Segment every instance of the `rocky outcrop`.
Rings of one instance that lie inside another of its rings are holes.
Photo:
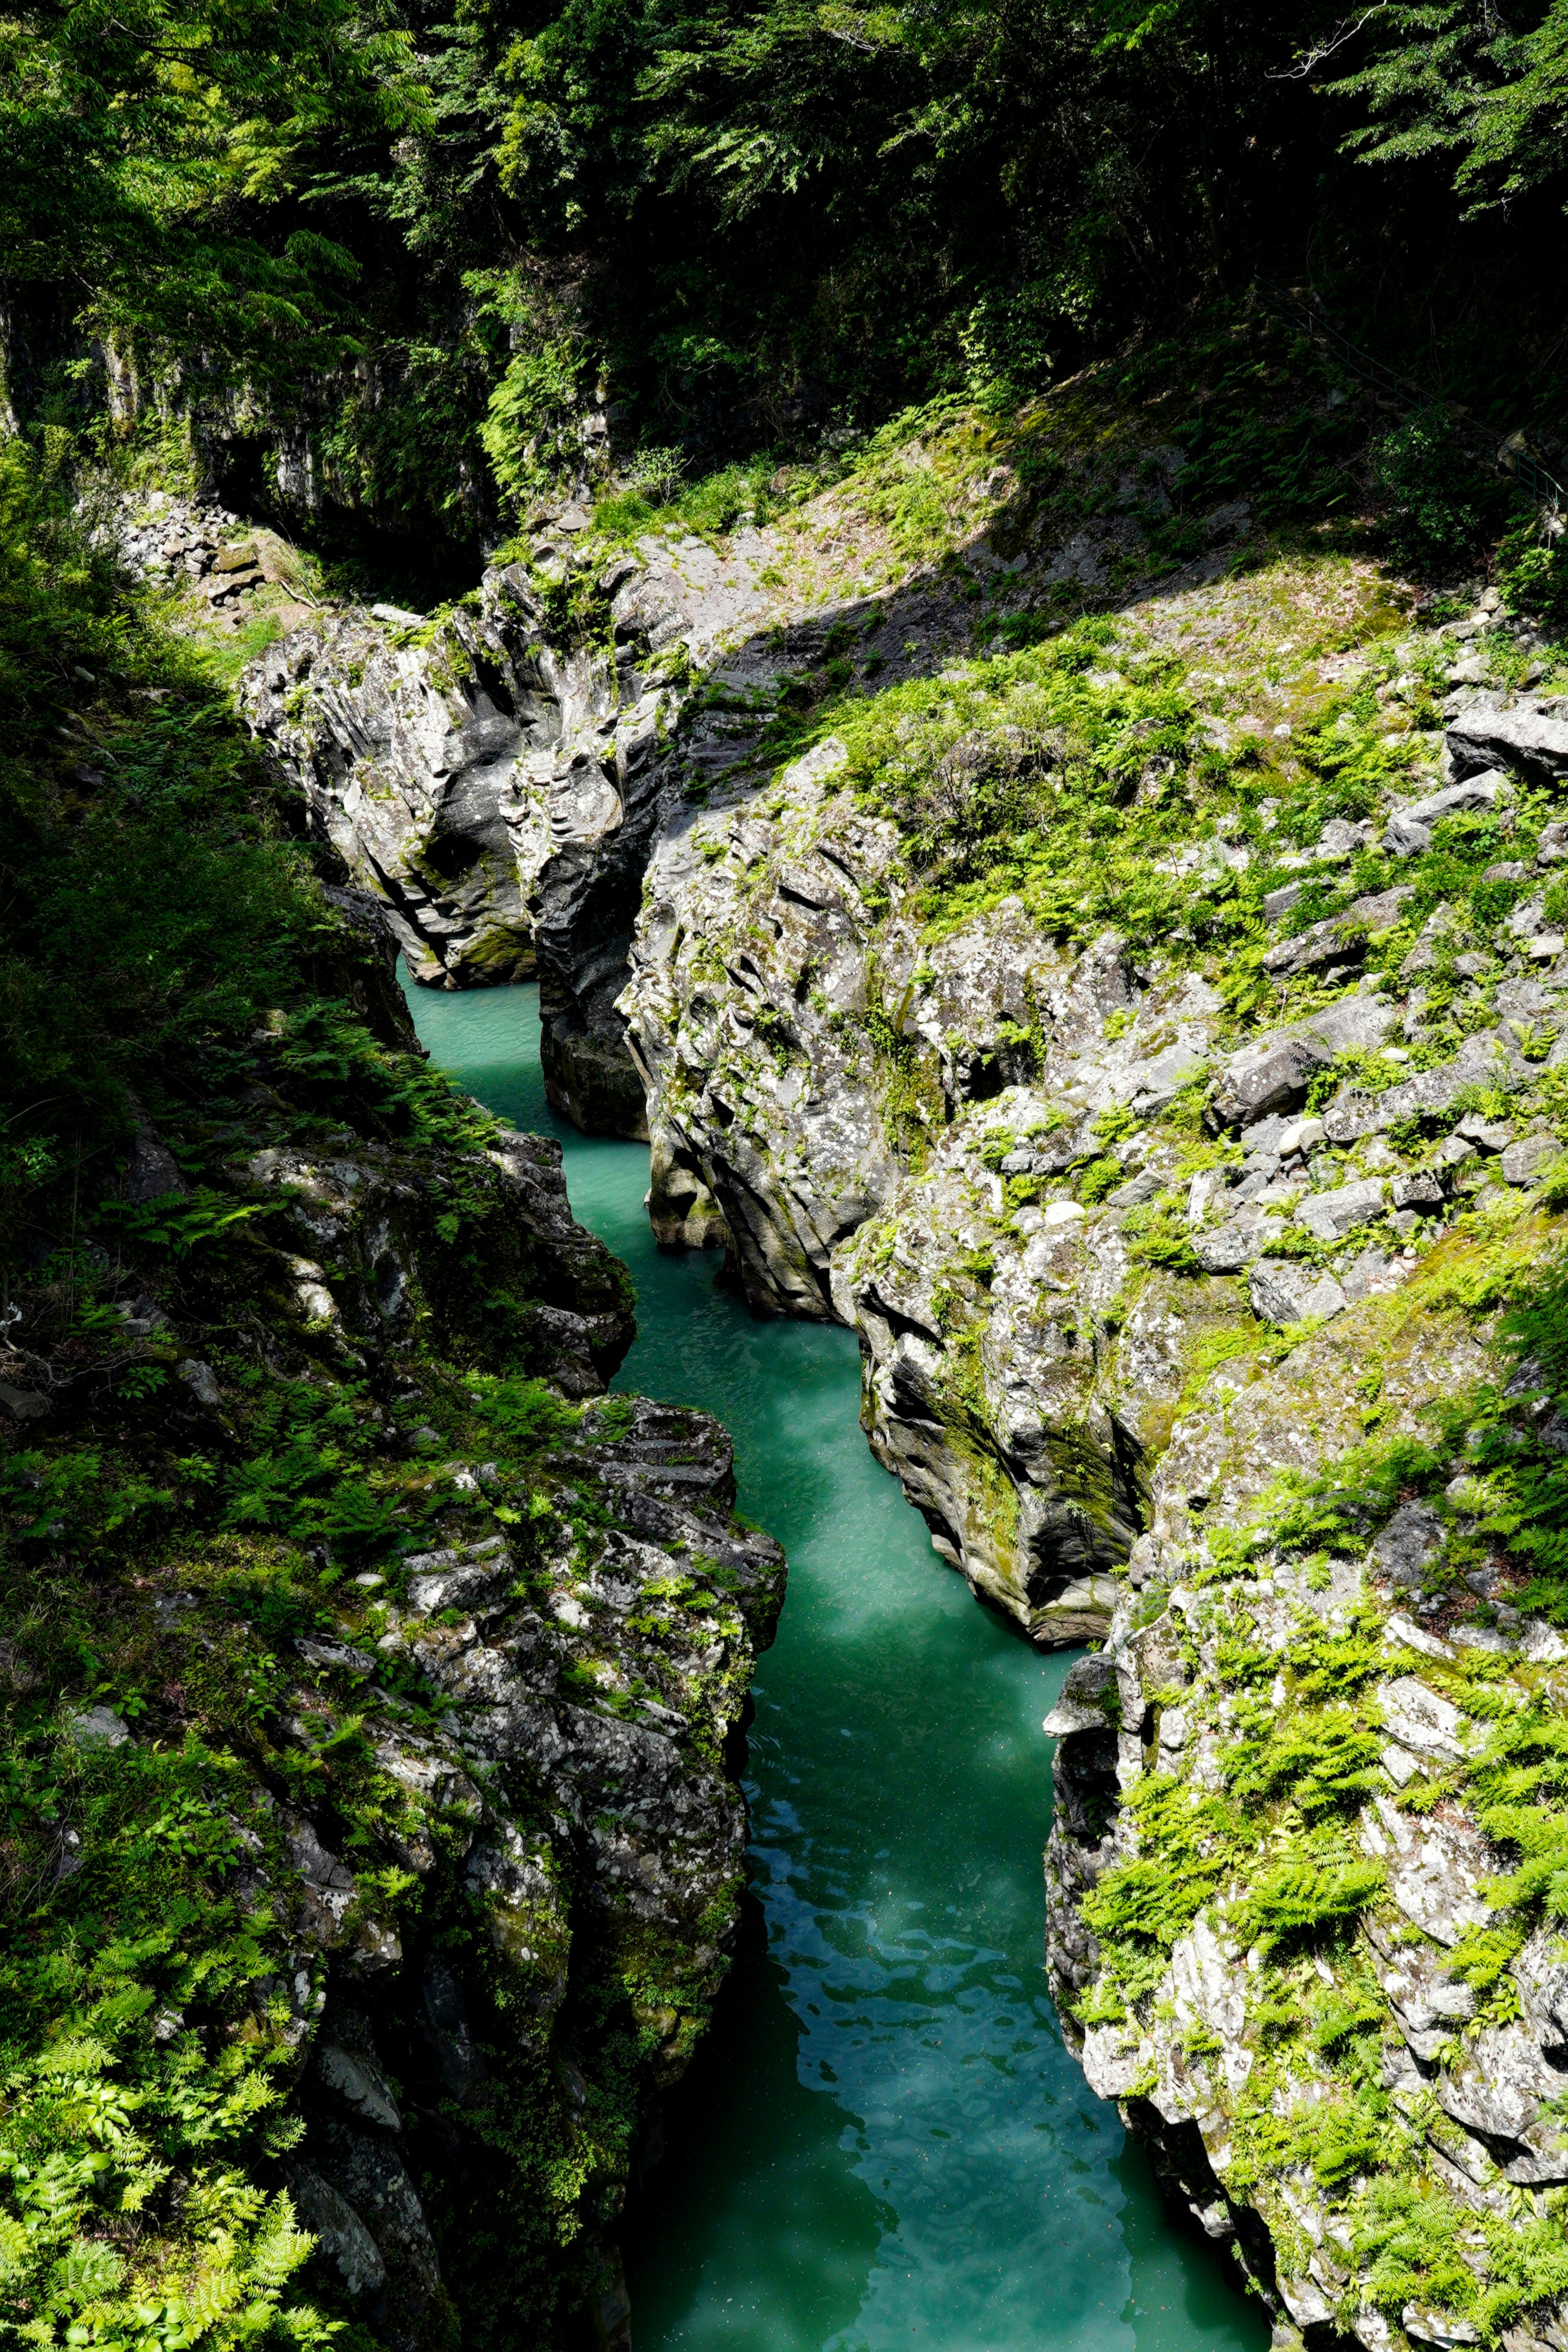
[[[1047,1861],[1049,1970],[1065,2029],[1092,2083],[1151,2143],[1170,2194],[1212,2239],[1228,2243],[1286,2331],[1331,2328],[1380,2352],[1397,2341],[1556,2343],[1563,2327],[1554,2234],[1536,2195],[1563,2177],[1556,2125],[1565,2043],[1555,2013],[1559,1939],[1507,1877],[1527,1824],[1494,1810],[1498,1754],[1521,1751],[1516,1711],[1555,1720],[1568,1642],[1502,1603],[1508,1571],[1474,1538],[1485,1488],[1464,1463],[1531,1453],[1547,1405],[1528,1366],[1500,1402],[1479,1340],[1410,1297],[1352,1307],[1275,1365],[1226,1365],[1178,1421],[1154,1481],[1152,1532],[1142,1539],[1103,1653],[1075,1665],[1046,1729],[1057,1736],[1057,1814]],[[1338,1465],[1367,1462],[1353,1383],[1373,1361],[1384,1376],[1379,1437],[1391,1453],[1434,1442],[1433,1399],[1477,1400],[1478,1420],[1448,1425],[1421,1478],[1432,1500],[1390,1503]],[[1308,1514],[1280,1504],[1280,1473],[1317,1495]]]
[[[1334,610],[1300,573],[1283,600],[1205,580],[1012,661],[961,660],[948,605],[889,663],[899,596],[861,583],[817,625],[767,592],[784,541],[755,533],[729,552],[658,550],[599,579],[623,652],[593,689],[605,737],[664,657],[657,746],[604,802],[605,755],[563,730],[540,770],[552,844],[526,883],[556,1096],[589,1124],[606,1102],[647,1098],[655,1231],[671,1244],[725,1244],[731,1274],[757,1311],[845,1321],[861,1339],[866,1430],[952,1563],[1037,1642],[1106,1643],[1073,1670],[1056,1714],[1058,1810],[1047,1866],[1052,1986],[1091,2082],[1148,2141],[1168,2191],[1210,2237],[1231,2244],[1281,2334],[1355,2334],[1364,2345],[1568,2342],[1555,2305],[1556,2078],[1564,2043],[1542,1892],[1499,1897],[1498,1880],[1557,1832],[1510,1831],[1507,1725],[1556,1717],[1561,1637],[1510,1602],[1528,1567],[1506,1541],[1527,1515],[1467,1486],[1466,1463],[1555,1458],[1551,1399],[1489,1382],[1484,1315],[1552,1245],[1568,980],[1554,869],[1564,855],[1558,710],[1493,683],[1478,614],[1461,661],[1391,618],[1381,583],[1347,569]],[[801,674],[833,666],[862,689],[812,734]],[[1314,614],[1311,654],[1281,633],[1283,606]],[[879,648],[859,674],[845,651],[860,635]]]
[[[328,1755],[355,1723],[390,1802],[384,1806],[379,1844],[421,1893],[400,1931],[363,1912],[363,1853],[347,1868],[306,1816],[280,1818],[300,1893],[295,1948],[280,1975],[313,1988],[300,2020],[300,2110],[307,2126],[289,2184],[342,2300],[386,2345],[416,2352],[473,2293],[463,2277],[465,2208],[551,2252],[539,2210],[552,2143],[577,2139],[596,2173],[603,2261],[613,2262],[613,2217],[625,2189],[624,2163],[573,2126],[574,2109],[606,2095],[596,2045],[571,2015],[589,1994],[621,2009],[634,2038],[645,2100],[679,2076],[727,1967],[745,1842],[745,1810],[725,1766],[756,1650],[770,1639],[783,1585],[777,1548],[733,1525],[731,1449],[714,1423],[637,1402],[588,1410],[549,1465],[571,1497],[524,1548],[454,1519],[448,1543],[407,1558],[400,1582],[374,1592],[359,1639],[303,1638],[287,1711],[290,1744],[303,1759]],[[454,1499],[510,1490],[495,1465],[445,1459],[438,1475]],[[603,1528],[587,1559],[580,1533],[585,1504]],[[459,1943],[438,1922],[465,1923]]]
[[[403,1020],[381,915],[357,893],[322,908],[306,1001],[271,1013],[223,1066],[236,1091],[215,1119],[177,1101],[142,1108],[92,1255],[94,1339],[85,1346],[46,1276],[19,1293],[0,1416],[25,1444],[26,1478],[5,1481],[6,1538],[19,1566],[0,1650],[0,1698],[57,1741],[83,1832],[53,1815],[32,1829],[44,1923],[124,1915],[153,1866],[154,1918],[114,1947],[114,2080],[142,2086],[184,2175],[128,2132],[81,2177],[79,2230],[124,2192],[180,2296],[204,2294],[177,2234],[217,2137],[239,2228],[261,2228],[272,2297],[316,2241],[304,2284],[318,2305],[396,2352],[500,2328],[533,2342],[593,2320],[605,2342],[626,2341],[616,2226],[638,2138],[702,2032],[737,1934],[746,1822],[736,1775],[752,1661],[772,1637],[784,1583],[778,1546],[735,1519],[732,1448],[710,1417],[603,1392],[635,1329],[626,1273],[570,1214],[557,1144],[508,1131],[398,1050]],[[94,1639],[131,1716],[86,1698],[50,1625],[89,1547]],[[25,2132],[58,2090],[47,2060],[11,2077],[8,2128]],[[122,1569],[100,1490],[150,1513]]]
[[[395,866],[416,968],[461,983],[479,969],[466,940],[512,889],[510,938],[537,955],[552,1098],[586,1126],[649,1131],[654,1229],[670,1245],[722,1244],[755,1309],[853,1322],[866,1350],[868,1431],[926,1515],[937,1546],[1040,1638],[1073,1639],[1106,1624],[1111,1570],[1144,1525],[1146,1482],[1196,1348],[1235,1319],[1284,1326],[1402,1280],[1454,1202],[1459,1157],[1430,1170],[1423,1148],[1388,1155],[1387,1131],[1435,1120],[1480,1086],[1515,1086],[1524,1066],[1515,1028],[1552,934],[1522,906],[1520,959],[1492,1020],[1413,1076],[1357,1082],[1366,1059],[1420,1046],[1429,927],[1392,976],[1381,945],[1405,924],[1434,824],[1513,807],[1501,697],[1470,695],[1447,754],[1455,782],[1424,794],[1392,781],[1378,820],[1328,824],[1318,844],[1280,859],[1164,829],[1166,870],[1201,902],[1259,859],[1257,1001],[1239,1020],[1226,994],[1224,958],[1131,947],[1114,925],[1086,941],[1024,895],[992,894],[972,920],[936,923],[925,853],[882,786],[887,748],[869,764],[830,735],[779,772],[763,755],[787,687],[834,639],[884,625],[901,594],[840,605],[824,625],[789,618],[778,530],[742,533],[725,550],[651,540],[595,577],[615,651],[552,652],[546,573],[498,572],[429,646],[373,646],[361,681],[344,684],[347,646],[281,648],[252,714],[353,863],[383,890]],[[916,758],[922,824],[963,826],[965,807],[1035,776],[1048,797],[1105,729],[1124,728],[1140,803],[1158,803],[1173,759],[1135,748],[1154,719],[1125,718],[1121,682],[1180,631],[1181,598],[1143,609],[1065,734],[981,710]],[[487,809],[493,849],[471,864],[471,895],[416,901],[413,874],[446,793],[476,842]],[[402,784],[403,847],[380,846],[349,737],[364,710]],[[952,608],[936,600],[883,673],[895,688],[951,649]],[[288,663],[338,750],[304,753],[280,716]],[[1377,888],[1339,891],[1335,863],[1382,846],[1389,878]],[[1173,1129],[1200,1091],[1216,1152],[1205,1170]],[[437,730],[453,777],[474,746],[470,803],[417,751]],[[1308,1095],[1329,1087],[1315,1142],[1296,1137]],[[563,582],[588,580],[565,544],[545,551]]]
[[[819,500],[816,522],[826,562],[804,560],[795,530],[743,527],[721,541],[655,534],[614,553],[584,534],[588,508],[539,520],[529,560],[489,571],[473,596],[428,618],[383,608],[335,614],[294,632],[246,674],[240,702],[268,754],[353,877],[383,899],[416,981],[458,988],[540,975],[545,1079],[553,1105],[587,1131],[647,1136],[641,1079],[618,1005],[654,841],[750,767],[771,724],[821,691],[848,643],[888,685],[941,663],[971,635],[963,583],[929,560],[892,563],[846,492]],[[952,533],[983,572],[1021,564],[1005,488],[963,484]]]
[[[657,562],[624,557],[584,574],[551,548],[534,571],[515,563],[487,572],[476,597],[422,624],[342,614],[292,634],[246,676],[241,704],[254,730],[350,875],[381,899],[417,982],[454,988],[540,975],[546,1083],[553,1104],[589,1132],[644,1134],[642,1094],[616,1011],[652,835],[668,781],[667,751],[691,662],[712,658],[714,637],[759,611],[754,555],[742,545],[721,562],[699,541]]]

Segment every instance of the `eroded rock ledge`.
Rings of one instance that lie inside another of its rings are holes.
[[[961,608],[928,580],[805,620],[775,532],[744,534],[724,551],[651,541],[597,576],[616,652],[552,653],[539,574],[496,572],[431,646],[374,642],[357,684],[347,640],[290,639],[251,694],[252,715],[357,870],[383,890],[401,858],[402,924],[428,942],[474,911],[405,880],[465,806],[463,774],[503,833],[538,962],[552,1095],[589,1125],[650,1135],[654,1230],[672,1246],[721,1244],[756,1310],[844,1320],[862,1336],[868,1433],[928,1519],[936,1547],[1040,1641],[1104,1632],[1117,1570],[1147,1521],[1148,1480],[1197,1354],[1401,1284],[1490,1168],[1521,1187],[1555,1146],[1531,1074],[1554,1049],[1562,955],[1544,909],[1559,850],[1552,816],[1565,726],[1552,701],[1468,687],[1441,709],[1444,640],[1400,628],[1370,567],[1290,580],[1279,597],[1206,576],[1033,657],[954,663]],[[796,664],[839,635],[890,642],[891,612],[920,591],[921,620],[845,721],[782,770],[766,757]],[[1508,924],[1488,930],[1432,889],[1434,828],[1459,824],[1531,855],[1494,860]],[[1363,747],[1355,819],[1331,814],[1340,741]],[[1317,651],[1295,662],[1281,608],[1313,612]],[[1163,924],[1105,920],[1153,887]],[[380,848],[366,784],[396,814],[396,844]],[[1204,667],[1211,646],[1247,642],[1241,670]],[[996,524],[970,541],[975,564],[995,561]],[[353,751],[359,710],[384,754]],[[476,908],[498,903],[476,853]],[[446,976],[473,976],[459,942]],[[376,759],[405,778],[389,798]]]

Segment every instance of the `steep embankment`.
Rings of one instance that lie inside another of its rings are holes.
[[[3,1166],[8,1282],[0,1379],[5,1929],[0,1970],[7,2042],[0,2125],[0,2308],[28,2341],[167,2346],[324,2340],[334,2312],[365,2347],[553,2341],[588,2302],[606,2339],[626,2318],[614,2235],[633,2154],[656,2095],[684,2067],[728,1963],[745,1838],[733,1744],[755,1652],[770,1640],[784,1585],[778,1548],[735,1523],[730,1444],[710,1418],[602,1393],[634,1330],[625,1271],[570,1215],[556,1145],[509,1132],[423,1068],[393,974],[395,945],[373,900],[313,881],[219,698],[47,509],[6,551],[6,1024],[15,1092]]]
[[[422,789],[438,808],[497,708],[535,747],[509,774],[543,849],[530,878],[558,1085],[588,1124],[646,1090],[657,1226],[669,1240],[725,1238],[745,1292],[764,1311],[841,1317],[861,1335],[867,1429],[952,1560],[1039,1640],[1110,1636],[1057,1717],[1059,1820],[1050,1860],[1052,1975],[1091,2078],[1156,2145],[1173,2184],[1288,2322],[1389,2341],[1558,2340],[1561,2032],[1554,1938],[1563,1703],[1554,1676],[1562,1508],[1561,1179],[1567,748],[1555,645],[1477,583],[1436,609],[1371,561],[1362,529],[1312,519],[1358,497],[1353,403],[1268,366],[1179,396],[1146,378],[1071,387],[1006,426],[955,410],[885,442],[838,490],[731,546],[661,542],[491,575],[474,615],[447,621],[468,664],[440,677],[410,644],[374,654],[409,700],[368,745],[336,717],[317,641],[291,639],[251,691],[324,823],[359,789],[390,805],[423,725]],[[594,578],[614,641],[578,653],[596,699],[524,696],[549,670],[549,595]],[[563,1076],[586,1036],[604,1075],[596,1106]]]

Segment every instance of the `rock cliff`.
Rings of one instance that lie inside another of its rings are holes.
[[[1563,1637],[1556,1632],[1568,1368],[1561,1345],[1568,738],[1561,656],[1490,591],[1442,626],[1361,553],[1271,544],[1223,501],[1206,514],[1208,548],[1146,591],[1162,526],[1129,490],[1073,532],[1018,464],[949,473],[940,557],[903,563],[887,486],[836,492],[816,537],[774,528],[730,554],[643,547],[635,572],[602,574],[637,679],[668,650],[658,744],[612,852],[588,828],[528,886],[554,1035],[579,1020],[647,1110],[655,1228],[670,1244],[717,1244],[758,1311],[842,1319],[860,1335],[867,1434],[925,1517],[937,1549],[1039,1642],[1105,1641],[1074,1669],[1056,1716],[1058,1818],[1048,1863],[1051,1979],[1089,2078],[1149,2140],[1173,2196],[1234,2254],[1289,2337],[1564,2346],[1558,1947]],[[1113,460],[1180,501],[1181,468],[1144,424]],[[1042,404],[1058,469],[1087,474],[1080,412]],[[573,907],[593,951],[546,947],[552,904]]]
[[[731,1445],[710,1418],[603,1392],[634,1331],[625,1272],[570,1215],[556,1145],[505,1130],[419,1067],[391,971],[393,944],[373,901],[342,890],[321,910],[315,998],[266,1015],[221,1097],[143,1116],[97,1222],[88,1321],[64,1319],[55,1267],[16,1293],[0,1408],[10,1438],[0,1479],[14,1586],[0,1654],[19,1787],[53,1788],[6,1851],[34,1889],[37,1936],[80,1953],[47,1979],[52,2042],[8,2080],[7,2162],[52,2164],[56,2201],[7,2286],[37,2311],[75,2242],[89,2305],[128,2278],[168,2296],[168,2325],[216,2296],[277,2310],[307,2336],[333,2309],[397,2352],[450,2340],[544,2340],[587,2306],[603,2342],[626,2336],[615,2228],[639,2134],[704,2027],[736,1929],[746,1822],[734,1776],[752,1659],[773,1636],[784,1573],[777,1547],[735,1522]],[[105,2142],[82,2118],[100,2091],[120,2119]]]

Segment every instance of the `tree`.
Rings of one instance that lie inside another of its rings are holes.
[[[260,381],[289,380],[352,344],[344,292],[359,270],[354,255],[298,215],[346,142],[417,124],[426,113],[408,31],[353,0],[48,0],[0,19],[0,283],[13,299],[47,289],[129,370],[138,352]],[[298,216],[282,237],[263,233],[286,198]]]

